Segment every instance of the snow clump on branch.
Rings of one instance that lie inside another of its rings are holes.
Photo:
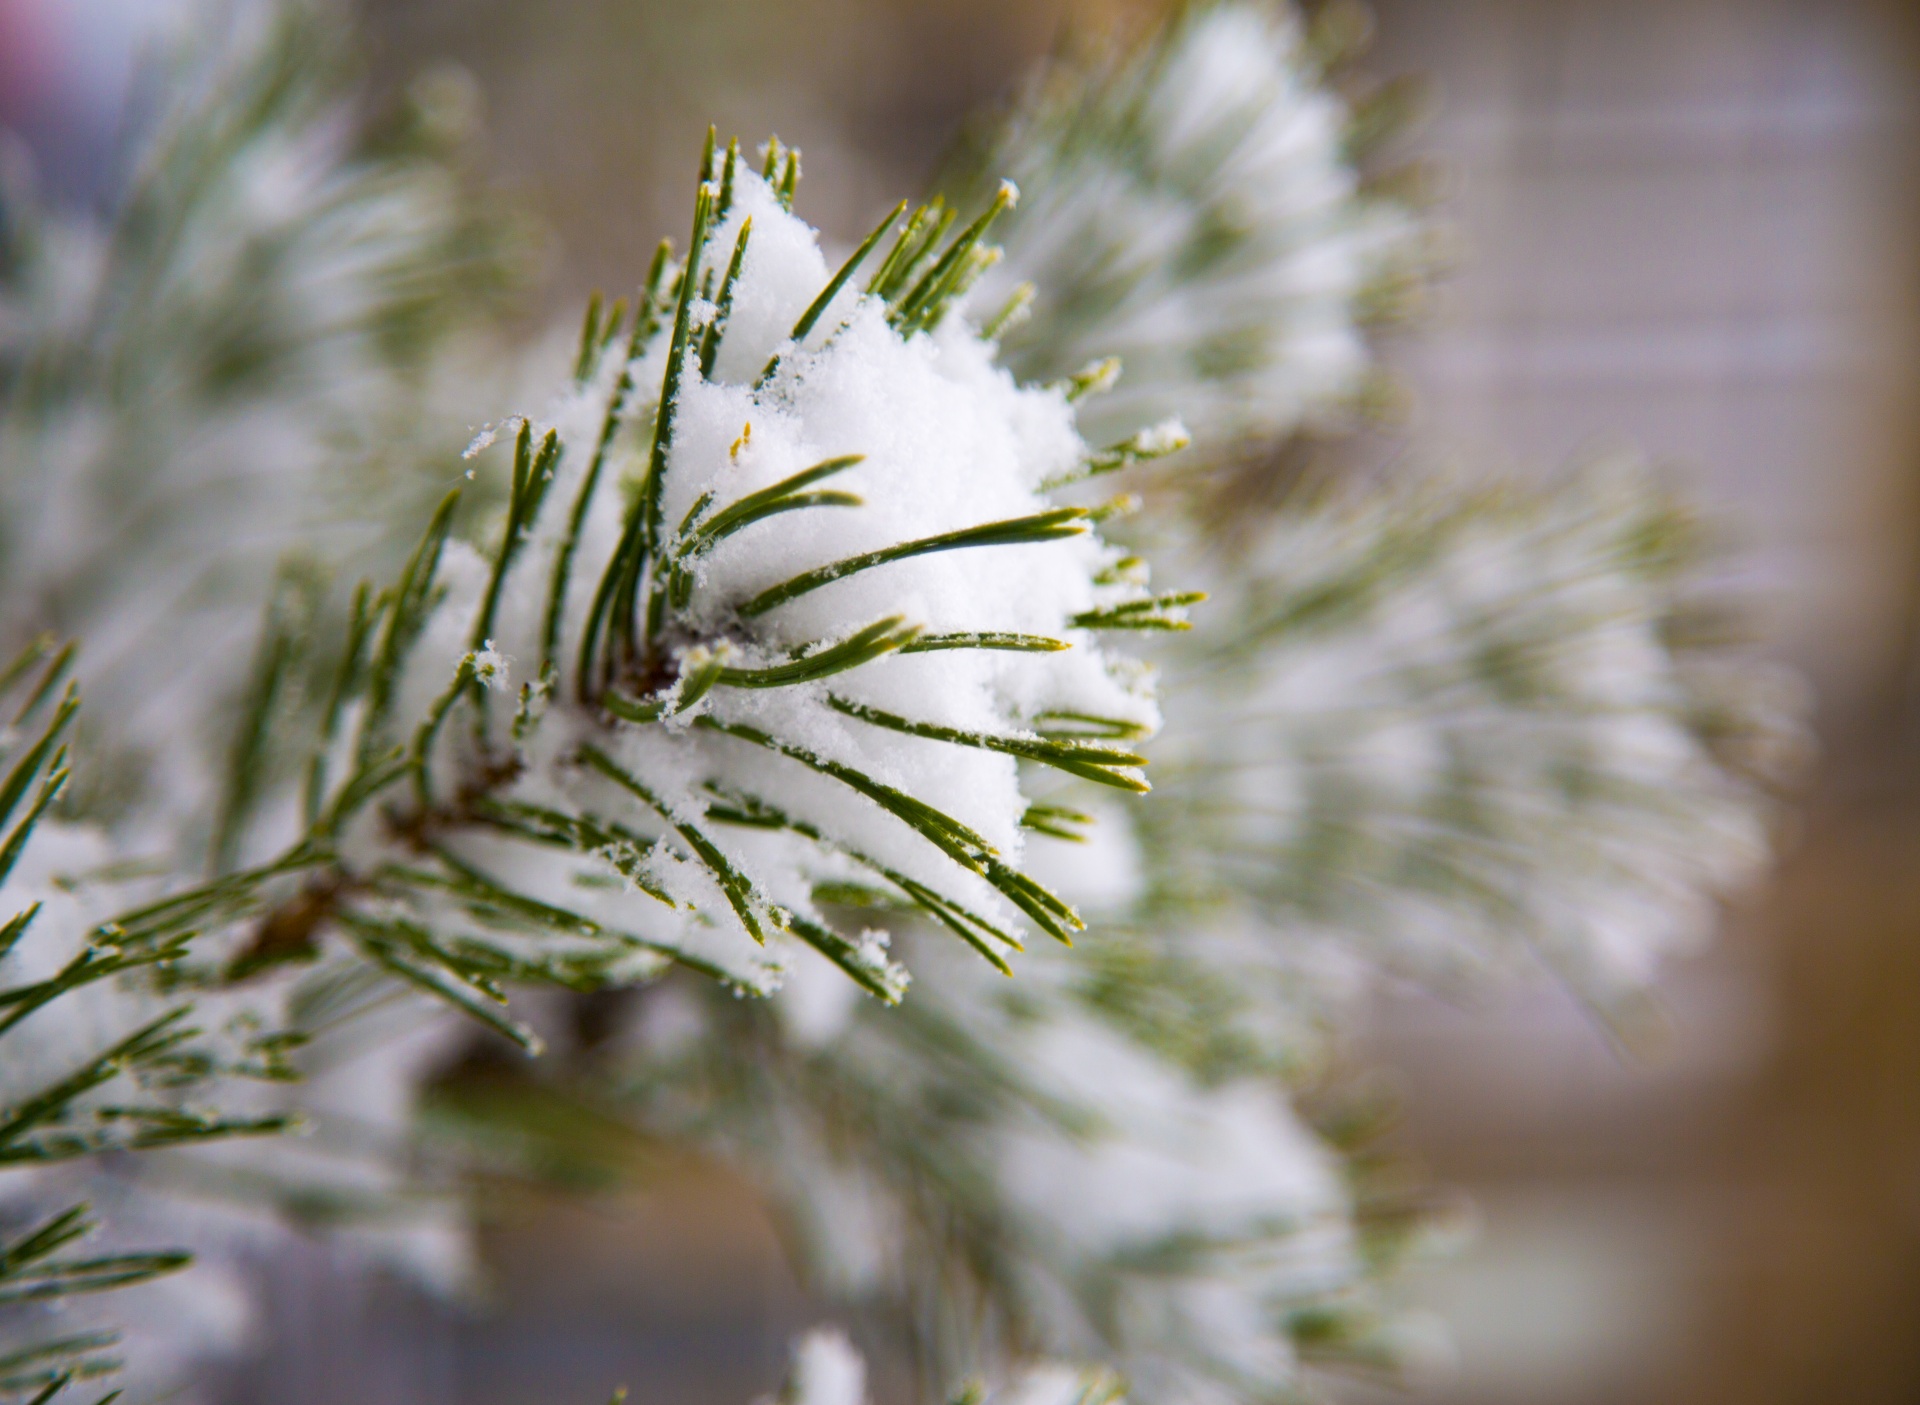
[[[937,211],[896,209],[836,273],[790,207],[798,163],[775,142],[758,174],[732,149],[705,159],[688,259],[677,264],[663,245],[634,310],[590,308],[572,384],[551,409],[551,428],[517,422],[506,518],[470,542],[453,537],[450,496],[398,587],[359,603],[309,807],[342,869],[330,915],[378,960],[497,1022],[497,980],[543,974],[592,983],[641,978],[678,959],[749,993],[776,989],[799,948],[812,947],[880,1000],[898,1001],[907,981],[879,934],[835,932],[814,893],[856,887],[931,918],[1003,970],[1032,929],[1064,941],[1082,924],[1071,907],[1021,871],[1027,765],[1129,792],[1147,790],[1136,745],[1159,725],[1146,671],[1100,646],[1100,631],[1162,627],[1186,597],[1152,597],[1140,562],[1103,543],[1093,528],[1111,508],[1058,505],[1049,492],[1099,470],[1062,388],[1018,385],[956,305],[993,256],[984,234],[1017,195],[1008,185],[957,235]],[[522,681],[515,706],[488,691],[505,659]],[[475,918],[488,935],[454,942],[430,933]]]

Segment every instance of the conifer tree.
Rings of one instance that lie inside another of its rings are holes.
[[[221,1345],[222,1325],[169,1316],[167,1288],[290,1220],[333,1231],[443,1287],[469,1274],[457,1171],[512,1157],[521,1130],[471,1101],[456,1139],[418,1119],[424,1082],[461,1049],[503,1041],[530,1056],[525,1080],[739,1165],[792,1223],[810,1283],[907,1344],[931,1400],[975,1377],[1020,1400],[1218,1401],[1294,1397],[1335,1369],[1395,1373],[1423,1361],[1432,1335],[1386,1285],[1423,1236],[1421,1205],[1373,1174],[1368,1110],[1306,1097],[1355,996],[1386,974],[1450,987],[1550,974],[1631,1038],[1663,958],[1710,930],[1714,901],[1763,862],[1772,790],[1800,749],[1794,688],[1746,659],[1702,573],[1709,535],[1645,467],[1611,462],[1525,486],[1426,475],[1281,492],[1274,453],[1291,434],[1336,435],[1381,398],[1373,328],[1416,307],[1433,246],[1414,177],[1380,165],[1403,90],[1349,103],[1332,81],[1358,47],[1352,9],[1329,6],[1312,27],[1270,0],[1192,4],[1139,47],[1070,51],[982,124],[931,193],[830,257],[804,218],[798,151],[710,138],[693,168],[690,233],[635,262],[636,292],[589,304],[564,357],[513,351],[494,328],[521,236],[462,166],[454,80],[424,84],[386,127],[355,112],[349,36],[318,0],[274,0],[183,48],[110,226],[65,225],[10,188],[0,223],[0,617],[17,636],[0,831],[0,1174],[35,1178],[0,1222],[0,1391],[46,1398],[108,1367],[107,1328],[49,1338],[32,1305],[78,1292],[164,1340],[125,1380],[150,1393]],[[799,1345],[788,1400],[859,1405],[860,1362],[830,1334]],[[88,1196],[119,1213],[87,1258]],[[77,669],[93,718],[69,757]]]

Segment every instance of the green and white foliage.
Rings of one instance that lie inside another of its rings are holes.
[[[1142,1401],[1261,1397],[1302,1389],[1315,1367],[1401,1372],[1432,1359],[1431,1336],[1383,1306],[1378,1279],[1420,1236],[1413,1205],[1374,1200],[1359,1160],[1302,1126],[1276,1081],[1311,1071],[1347,1006],[1383,972],[1470,991],[1545,967],[1630,1038],[1662,961],[1708,934],[1717,903],[1764,861],[1771,788],[1803,750],[1798,689],[1740,649],[1700,526],[1638,462],[1611,460],[1546,486],[1491,488],[1436,482],[1296,501],[1210,566],[1210,617],[1160,650],[1168,732],[1156,749],[1157,791],[1136,805],[1105,807],[1091,788],[1041,795],[1033,871],[1090,913],[1098,937],[1071,954],[1032,955],[1010,986],[903,932],[921,983],[900,1011],[865,1010],[807,965],[766,1011],[667,987],[647,998],[614,1078],[650,1127],[703,1141],[751,1170],[788,1211],[822,1284],[850,1301],[887,1304],[925,1355],[926,1387],[1040,1355],[1111,1363]],[[884,892],[851,884],[823,895],[901,925]]]
[[[0,702],[10,719],[0,760],[0,984],[0,1396],[47,1398],[69,1382],[116,1369],[123,1326],[152,1381],[231,1333],[237,1316],[232,1290],[202,1276],[193,1294],[163,1291],[166,1279],[190,1262],[197,1214],[183,1204],[164,1215],[134,1193],[124,1171],[134,1156],[280,1132],[288,1117],[253,1107],[247,1085],[273,1086],[290,1079],[294,1037],[283,1031],[276,1005],[251,993],[193,988],[185,973],[195,920],[232,909],[236,889],[205,889],[175,900],[139,901],[154,879],[139,866],[119,862],[104,833],[49,816],[70,776],[67,745],[78,703],[67,677],[72,653],[42,643],[19,655],[0,676]]]
[[[1007,308],[1001,334],[1007,362],[1025,377],[1119,381],[1087,421],[1095,431],[1117,433],[1176,415],[1208,446],[1278,437],[1360,400],[1376,374],[1365,329],[1402,308],[1430,258],[1421,217],[1392,181],[1364,182],[1356,161],[1399,119],[1405,93],[1390,86],[1356,107],[1333,90],[1327,71],[1357,44],[1351,7],[1331,6],[1319,28],[1307,27],[1292,6],[1267,0],[1206,0],[1183,7],[1150,42],[1130,52],[1095,48],[1044,70],[1004,122],[989,130],[948,182],[963,197],[1004,172],[1030,195],[1000,233],[1007,257],[982,281],[982,305]]]
[[[340,1237],[443,1285],[463,1275],[462,1216],[415,1173],[413,1107],[421,1078],[449,1041],[438,1007],[343,952],[298,965],[241,959],[304,944],[301,894],[315,854],[295,846],[245,870],[235,860],[271,780],[308,757],[275,757],[274,740],[315,687],[298,669],[314,645],[327,569],[399,563],[448,478],[473,396],[516,371],[474,336],[516,277],[517,226],[478,208],[458,164],[472,101],[457,76],[430,75],[385,122],[355,112],[355,56],[335,5],[194,5],[176,48],[147,75],[153,84],[120,202],[104,223],[37,205],[27,173],[10,167],[0,205],[0,629],[17,643],[50,626],[86,632],[88,758],[62,805],[112,826],[44,825],[36,848],[57,882],[10,964],[46,993],[44,964],[91,949],[85,984],[23,1023],[6,1045],[7,1098],[31,1098],[41,1073],[98,1056],[112,1075],[94,1094],[59,1109],[71,1161],[10,1176],[9,1234],[88,1202],[107,1226],[88,1251],[108,1258],[152,1240],[198,1269],[64,1312],[58,1335],[125,1333],[133,1388],[160,1389],[209,1352],[235,1345],[246,1325],[243,1263],[276,1235],[274,1213],[339,1229]],[[298,1118],[303,1138],[212,1137],[219,1130],[278,1128]],[[229,1047],[246,1026],[271,1044],[251,1053]],[[129,1078],[162,1099],[152,1107],[128,1094]],[[102,1100],[123,1111],[96,1125],[90,1107]],[[201,1107],[218,1076],[218,1116]],[[117,911],[126,935],[100,935]],[[272,624],[257,645],[263,599]],[[55,1234],[47,1254],[74,1256]]]
[[[1207,1082],[1132,1038],[1096,1004],[1075,954],[1035,954],[1010,984],[947,950],[911,941],[920,986],[899,1010],[847,1009],[830,985],[801,977],[768,1008],[716,1000],[674,984],[648,994],[615,1085],[653,1128],[703,1141],[753,1173],[788,1214],[819,1288],[901,1327],[917,1352],[922,1394],[931,1397],[969,1373],[998,1378],[1045,1358],[1101,1363],[1123,1375],[1135,1399],[1198,1402],[1277,1397],[1303,1388],[1309,1367],[1401,1370],[1414,1343],[1381,1313],[1370,1281],[1387,1246],[1356,1222],[1361,1208],[1337,1150],[1300,1122],[1278,1084],[1250,1076]]]
[[[485,486],[443,504],[397,582],[330,618],[325,565],[367,559],[380,517],[405,518],[409,485],[363,451],[402,442],[437,406],[406,366],[467,313],[465,276],[488,270],[446,241],[466,217],[437,165],[403,147],[356,152],[325,54],[335,36],[318,11],[291,5],[250,12],[168,77],[162,118],[114,232],[94,238],[9,201],[6,487],[16,497],[6,579],[20,625],[48,617],[97,624],[114,751],[94,785],[112,797],[157,759],[134,831],[172,855],[206,852],[216,878],[183,894],[162,876],[141,930],[165,935],[169,987],[204,1002],[280,1000],[304,1040],[299,1104],[316,1137],[204,1154],[166,1174],[329,1220],[394,1202],[396,1158],[350,1148],[405,1138],[414,1090],[436,1043],[435,1021],[395,994],[411,984],[531,1043],[500,1006],[516,980],[588,987],[654,976],[674,958],[745,990],[770,990],[800,950],[819,950],[872,995],[897,1001],[906,981],[876,932],[834,932],[812,898],[816,885],[871,882],[903,898],[1004,969],[1030,926],[1061,940],[1080,925],[1072,909],[1021,873],[1022,767],[1052,767],[1128,791],[1145,790],[1134,746],[1158,721],[1143,677],[1096,642],[1167,610],[1091,531],[1101,510],[1055,505],[1045,494],[1100,460],[1077,436],[1066,393],[1018,387],[952,308],[988,260],[983,234],[1014,198],[1010,187],[957,235],[922,210],[900,231],[884,228],[836,275],[790,210],[798,158],[775,145],[758,175],[729,152],[704,170],[690,272],[663,251],[634,310],[594,309],[550,430],[519,421],[504,512],[489,519]],[[248,1101],[259,1126],[284,1122],[290,1100],[272,1089]],[[137,1178],[121,1179],[150,1220],[175,1218]],[[208,769],[193,732],[220,733],[224,769]],[[336,1037],[361,1057],[336,1077],[326,1047]],[[268,569],[285,547],[321,564]],[[258,644],[237,645],[266,598]]]
[[[774,143],[756,172],[732,148],[705,159],[687,260],[660,252],[634,309],[590,310],[574,376],[551,408],[551,427],[511,421],[511,481],[503,513],[467,540],[452,535],[459,493],[446,499],[398,583],[356,595],[306,773],[289,864],[306,855],[313,930],[264,961],[312,955],[321,930],[531,1045],[531,1035],[499,1011],[503,982],[534,979],[587,988],[651,978],[676,959],[751,993],[776,989],[797,950],[812,948],[882,1002],[898,1001],[907,981],[878,931],[835,929],[813,896],[818,886],[868,885],[900,897],[1004,971],[1030,931],[1064,942],[1082,923],[1069,906],[1021,872],[1024,764],[1129,793],[1146,790],[1135,745],[1159,720],[1141,670],[1101,648],[1100,630],[1136,628],[1163,607],[1092,529],[1102,510],[1054,505],[1046,494],[1092,459],[1061,390],[1022,387],[994,364],[994,346],[952,310],[1009,188],[950,240],[890,219],[835,273],[790,207],[798,160]],[[243,864],[269,855],[284,800],[237,769],[227,788],[253,797]],[[272,689],[261,689],[248,716],[272,713]]]
[[[1797,749],[1793,697],[1730,650],[1701,580],[1693,523],[1640,473],[1613,466],[1529,491],[1430,482],[1282,501],[1221,477],[1198,492],[1152,493],[1134,536],[1216,594],[1151,592],[1145,562],[1102,538],[1131,500],[1098,501],[1096,479],[1200,441],[1240,458],[1361,398],[1373,375],[1365,331],[1420,274],[1425,238],[1413,204],[1356,174],[1395,97],[1352,106],[1332,91],[1348,7],[1309,27],[1260,0],[1193,4],[1139,52],[1056,65],[936,202],[893,212],[836,268],[793,210],[798,154],[707,149],[685,250],[662,245],[634,298],[590,307],[570,366],[454,455],[525,362],[468,339],[505,277],[505,226],[476,212],[445,140],[459,85],[429,85],[399,129],[370,134],[349,119],[339,34],[317,3],[236,7],[168,72],[158,121],[112,229],[88,234],[8,194],[0,259],[0,580],[7,630],[87,626],[103,741],[80,812],[119,821],[113,835],[41,814],[64,782],[69,656],[35,645],[11,674],[0,841],[0,1284],[22,1334],[0,1347],[0,1386],[39,1391],[99,1363],[104,1339],[47,1347],[32,1301],[146,1278],[156,1375],[213,1339],[163,1293],[182,1244],[215,1263],[267,1207],[343,1231],[444,1284],[465,1269],[459,1220],[414,1137],[419,1088],[472,1025],[537,1048],[511,990],[639,987],[553,1077],[617,1096],[649,1131],[715,1149],[754,1173],[789,1214],[820,1284],[903,1325],[930,1395],[977,1370],[1013,1405],[1111,1401],[1115,1381],[1034,1364],[1067,1358],[1118,1370],[1145,1405],[1295,1397],[1320,1364],[1392,1371],[1424,1351],[1376,1290],[1414,1223],[1298,1089],[1349,996],[1387,970],[1452,985],[1544,963],[1614,1019],[1764,853],[1765,779]],[[815,1337],[797,1358],[793,1405],[860,1405],[865,1387],[850,1348]],[[1106,646],[1114,631],[1152,646],[1171,723],[1148,797],[1140,747],[1162,724],[1151,668]],[[119,1237],[76,1249],[88,1199]],[[226,1203],[198,1219],[168,1187]],[[300,1115],[312,1137],[254,1139]]]
[[[803,963],[768,1013],[666,988],[649,998],[619,1075],[648,1125],[705,1141],[753,1170],[799,1227],[821,1281],[852,1299],[889,1303],[923,1352],[929,1390],[970,1366],[1054,1353],[1117,1364],[1143,1401],[1277,1396],[1303,1389],[1309,1362],[1397,1371],[1431,1356],[1419,1325],[1380,1310],[1376,1281],[1417,1227],[1404,1205],[1370,1203],[1358,1162],[1303,1129],[1273,1080],[1313,1066],[1349,1003],[1385,970],[1460,989],[1546,965],[1626,1032],[1661,959],[1709,931],[1716,903],[1764,859],[1769,778],[1800,748],[1795,690],[1746,660],[1722,627],[1694,523],[1642,470],[1613,464],[1534,489],[1487,490],[1445,480],[1240,505],[1214,495],[1156,495],[1139,531],[1214,595],[1186,633],[1178,599],[1164,599],[1151,624],[1169,715],[1152,797],[1118,808],[1070,775],[1034,795],[1032,871],[1097,916],[1097,937],[1069,958],[1030,958],[1010,988],[897,934],[923,980],[901,1011],[858,1010]],[[1188,103],[1265,93],[1274,124],[1248,150],[1286,152],[1283,131],[1321,131],[1345,213],[1321,217],[1308,184],[1261,186],[1303,215],[1293,238],[1238,245],[1234,284],[1189,277],[1171,244],[1143,243],[1142,271],[1086,295],[1093,335],[1182,316],[1219,329],[1302,266],[1347,270],[1315,312],[1329,340],[1271,341],[1271,379],[1142,356],[1059,381],[1062,392],[1125,420],[1182,410],[1208,439],[1283,434],[1366,379],[1360,287],[1414,253],[1412,215],[1365,205],[1338,150],[1341,107],[1314,82],[1296,31],[1262,6],[1196,6],[1146,52],[1028,105],[1084,147],[1033,116],[994,150],[1026,181],[1007,247],[1036,260],[1032,322],[995,328],[1016,366],[1057,377],[1107,347],[1078,346],[1071,298],[1049,305],[1047,287],[1097,287],[1075,259],[1130,223],[1123,185],[1089,196],[1115,112],[1138,125],[1122,152],[1167,150]],[[857,882],[818,892],[869,913],[894,905],[879,885]],[[1094,470],[1124,468],[1179,436],[1122,441]],[[1252,319],[1275,337],[1290,324],[1269,305]],[[1203,57],[1225,73],[1193,80]]]
[[[1458,989],[1544,966],[1607,1013],[1624,1015],[1667,958],[1711,934],[1718,901],[1754,875],[1767,857],[1771,791],[1804,750],[1801,689],[1740,647],[1737,599],[1713,585],[1702,527],[1637,459],[1601,460],[1550,485],[1470,488],[1438,481],[1362,494],[1341,490],[1276,516],[1236,562],[1217,562],[1219,628],[1178,640],[1164,657],[1172,734],[1160,791],[1141,813],[1141,850],[1151,875],[1147,925],[1167,931],[1170,951],[1208,932],[1204,963],[1297,988],[1312,949],[1336,941],[1372,965]]]
[[[517,234],[467,194],[456,156],[471,97],[446,73],[418,83],[390,121],[372,125],[352,110],[354,58],[335,6],[315,0],[194,6],[173,51],[148,74],[153,102],[116,207],[105,222],[39,207],[21,169],[0,193],[0,626],[18,642],[46,628],[86,640],[90,723],[150,772],[119,765],[107,778],[121,798],[178,812],[202,803],[210,776],[199,745],[241,682],[260,608],[285,555],[365,570],[398,524],[398,559],[443,487],[422,496],[422,432],[458,443],[457,425],[479,419],[458,388],[498,377],[461,360],[451,339],[492,313],[513,275]]]
[[[284,1246],[287,1222],[333,1231],[340,1245],[447,1290],[470,1277],[463,1213],[414,1161],[417,1088],[450,1046],[450,1014],[347,953],[300,965],[248,962],[306,919],[285,886],[311,867],[308,855],[186,886],[152,860],[133,860],[97,826],[52,818],[70,774],[66,741],[73,728],[72,652],[37,641],[0,676],[0,702],[11,718],[0,793],[0,1019],[0,1398],[129,1368],[119,1384],[148,1393],[173,1389],[208,1358],[236,1349],[247,1339],[258,1262]],[[247,932],[249,948],[223,959],[213,932]]]

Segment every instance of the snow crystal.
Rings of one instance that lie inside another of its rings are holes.
[[[474,679],[490,691],[507,692],[510,688],[510,660],[495,649],[493,640],[487,639],[482,650],[469,654],[470,665]]]

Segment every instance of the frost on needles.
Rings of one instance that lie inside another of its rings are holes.
[[[588,1069],[653,1131],[699,1141],[749,1169],[793,1218],[819,1282],[902,1323],[934,1392],[963,1371],[1040,1351],[1120,1365],[1137,1399],[1180,1402],[1308,1395],[1317,1367],[1414,1372],[1435,1353],[1421,1322],[1396,1312],[1381,1284],[1426,1235],[1419,1195],[1369,1180],[1378,1150],[1300,1111],[1354,999],[1387,972],[1476,987],[1543,962],[1626,1030],[1664,956],[1687,942],[1763,854],[1770,797],[1741,754],[1793,751],[1794,705],[1718,633],[1698,633],[1703,564],[1676,507],[1641,471],[1596,472],[1504,491],[1419,473],[1315,496],[1274,491],[1274,440],[1333,415],[1376,375],[1365,333],[1424,257],[1415,210],[1362,178],[1352,158],[1392,101],[1348,107],[1328,91],[1326,43],[1282,5],[1227,0],[1190,6],[1134,57],[1053,69],[984,148],[983,170],[1015,173],[1027,196],[996,230],[1008,253],[980,286],[1012,365],[1095,402],[1114,435],[1177,411],[1198,442],[1169,472],[1132,477],[1148,508],[1113,532],[1152,544],[1160,568],[1216,589],[1195,629],[1145,636],[1168,714],[1151,797],[1129,806],[1067,774],[1036,790],[1031,867],[1096,918],[1100,938],[1069,954],[1035,952],[1010,985],[901,929],[922,987],[901,1011],[861,1007],[806,974],[766,1008],[666,983],[638,998],[632,1027]],[[947,191],[978,201],[989,185],[961,173]],[[1079,816],[1099,813],[1103,824],[1080,845]],[[1241,452],[1245,472],[1204,473]]]
[[[1317,422],[1331,422],[1378,388],[1369,330],[1415,307],[1435,254],[1416,167],[1367,172],[1361,163],[1408,120],[1407,86],[1387,85],[1351,99],[1328,76],[1363,45],[1352,6],[1328,5],[1311,25],[1290,5],[1263,0],[1208,0],[1186,6],[1137,49],[1082,43],[1039,74],[1007,117],[982,133],[947,174],[943,189],[964,201],[1004,174],[1032,193],[1002,232],[1006,255],[982,286],[990,299],[1015,299],[1004,337],[1008,365],[1031,377],[1118,375],[1118,383],[1087,421],[1097,434],[1179,414],[1204,442],[1273,438]]]
[[[1366,334],[1423,258],[1414,206],[1355,164],[1394,104],[1334,95],[1344,5],[1306,24],[1268,0],[1195,3],[1137,53],[1056,66],[943,198],[892,213],[839,265],[791,213],[798,155],[708,150],[688,248],[661,250],[635,300],[593,305],[550,394],[500,398],[520,359],[467,343],[496,263],[443,160],[357,145],[302,44],[320,10],[284,0],[173,99],[129,200],[178,236],[12,240],[0,279],[7,614],[31,630],[84,623],[97,726],[74,813],[112,824],[111,838],[49,815],[8,879],[0,917],[45,904],[0,962],[0,999],[31,1002],[70,961],[164,951],[0,1026],[7,1108],[60,1108],[19,1143],[77,1152],[148,1127],[266,1130],[296,1110],[314,1134],[19,1164],[0,1231],[27,1280],[71,1259],[81,1201],[109,1224],[84,1257],[203,1252],[172,1310],[109,1295],[111,1320],[155,1328],[136,1363],[202,1351],[218,1333],[178,1320],[234,1270],[233,1203],[215,1236],[166,1189],[187,1169],[351,1233],[446,1284],[465,1260],[419,1104],[429,1075],[476,1034],[447,1001],[531,1046],[504,1003],[515,985],[645,986],[593,1006],[607,1038],[564,1038],[531,1076],[742,1165],[790,1214],[815,1283],[897,1317],[932,1399],[978,1368],[1020,1400],[1101,1399],[1115,1387],[1053,1368],[1049,1395],[1025,1371],[1048,1354],[1123,1368],[1135,1398],[1178,1405],[1309,1393],[1322,1366],[1398,1371],[1425,1350],[1379,1285],[1422,1234],[1420,1206],[1313,1091],[1316,1046],[1379,969],[1477,980],[1538,956],[1611,1013],[1758,857],[1767,809],[1757,774],[1791,734],[1791,711],[1696,626],[1696,569],[1664,500],[1634,474],[1507,493],[1440,480],[1279,501],[1255,444],[1338,416],[1376,376]],[[163,1085],[137,1060],[82,1097],[41,1096],[105,1049],[191,1003],[200,1081]],[[36,697],[7,744],[37,750],[6,821],[54,786],[65,657],[42,649],[0,704]],[[802,1351],[789,1399],[857,1405],[858,1364],[823,1337]],[[1101,647],[1119,629],[1159,664],[1169,726],[1145,801],[1140,745],[1159,723],[1144,667]],[[225,329],[275,349],[252,382],[212,395]],[[1130,481],[1147,510],[1118,525],[1101,478],[1182,446],[1197,450]],[[1218,589],[1186,633],[1193,592],[1150,593],[1145,543],[1162,571]],[[469,1153],[511,1160],[521,1129],[475,1116]],[[294,178],[275,211],[242,200],[258,168]],[[443,431],[502,411],[460,464]],[[152,504],[154,528],[128,552],[122,511]],[[266,1051],[304,1080],[238,1079]],[[175,872],[126,870],[115,858],[160,851]],[[1075,903],[1100,933],[1067,953]],[[334,578],[384,579],[337,601]]]
[[[1795,679],[1738,647],[1742,600],[1714,578],[1711,534],[1640,459],[1615,454],[1562,475],[1549,486],[1430,480],[1357,493],[1336,490],[1274,518],[1231,570],[1218,568],[1217,607],[1235,628],[1181,642],[1163,658],[1170,741],[1163,784],[1139,818],[1156,926],[1178,929],[1197,964],[1238,971],[1245,986],[1295,987],[1328,944],[1442,989],[1472,989],[1544,968],[1625,1033],[1648,1016],[1648,995],[1663,964],[1711,935],[1720,899],[1737,893],[1764,868],[1779,790],[1804,758],[1803,691]]]
[[[158,1153],[282,1131],[290,1118],[258,1095],[294,1077],[283,1011],[258,991],[197,988],[188,970],[193,924],[213,911],[236,916],[231,889],[157,899],[152,871],[120,862],[102,830],[51,815],[72,774],[67,751],[79,702],[69,678],[74,653],[42,639],[0,668],[0,706],[11,721],[0,744],[0,1177],[0,1395],[48,1399],[69,1383],[118,1369],[123,1342],[139,1351],[148,1380],[190,1359],[219,1329],[223,1295],[203,1279],[196,1294],[141,1291],[190,1263],[189,1241],[206,1216],[179,1202],[136,1195],[101,1153]]]
[[[363,110],[356,46],[327,0],[278,0],[267,5],[183,4],[179,40],[142,67],[139,85],[152,99],[124,155],[126,180],[105,217],[84,217],[38,200],[21,162],[0,159],[0,630],[15,644],[47,628],[83,643],[89,723],[125,761],[93,770],[91,803],[152,822],[151,846],[172,845],[171,828],[206,802],[214,776],[197,743],[240,685],[263,600],[287,557],[325,569],[384,575],[412,542],[444,479],[444,426],[489,414],[501,360],[479,334],[520,276],[520,223],[480,199],[463,168],[462,84],[442,73],[417,82],[381,117]]]
[[[708,147],[685,259],[662,247],[634,304],[589,310],[571,382],[539,422],[520,420],[479,436],[470,454],[511,438],[511,485],[503,516],[467,541],[452,533],[459,493],[448,496],[398,583],[358,595],[304,789],[313,912],[382,964],[531,1043],[501,1011],[501,981],[542,977],[581,987],[645,977],[678,960],[746,992],[770,992],[806,947],[891,1004],[908,982],[879,932],[835,930],[815,900],[819,886],[875,890],[916,909],[1003,970],[1031,933],[1066,942],[1082,923],[1070,906],[1022,872],[1023,767],[1047,767],[1117,791],[1145,791],[1137,745],[1159,721],[1143,669],[1102,649],[1100,630],[1136,628],[1161,607],[1094,529],[1106,509],[1058,505],[1045,491],[1090,460],[1065,390],[1019,386],[955,303],[992,256],[983,236],[1016,194],[1007,186],[968,224],[897,210],[836,270],[791,208],[798,156],[772,143],[759,167]],[[237,954],[255,964],[309,953],[307,936],[281,950]]]

